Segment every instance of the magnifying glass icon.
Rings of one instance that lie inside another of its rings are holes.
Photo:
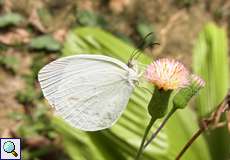
[[[6,141],[3,145],[3,150],[8,153],[10,153],[14,156],[17,157],[18,155],[15,151],[15,146],[13,142],[11,141]]]

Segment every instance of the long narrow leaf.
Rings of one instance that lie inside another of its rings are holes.
[[[193,60],[193,67],[195,72],[205,79],[206,83],[206,87],[201,91],[200,95],[197,99],[197,106],[198,112],[201,116],[205,116],[211,113],[224,97],[226,95],[229,85],[229,69],[228,60],[227,35],[224,29],[218,27],[213,24],[208,24],[200,34],[194,49]]]
[[[198,111],[199,115],[203,117],[208,115],[215,110],[218,104],[222,101],[226,94],[229,86],[229,74],[228,51],[228,47],[227,34],[224,29],[219,27],[214,24],[210,23],[205,26],[203,30],[200,34],[194,49],[194,56],[193,60],[194,64],[193,67],[196,73],[205,79],[206,83],[206,87],[202,90],[197,100],[196,106]],[[213,157],[213,159],[223,159],[229,158],[230,150],[230,142],[229,135],[227,131],[227,127],[222,129],[219,129],[207,135],[209,142],[210,149]]]

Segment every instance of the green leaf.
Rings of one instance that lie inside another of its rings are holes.
[[[24,104],[30,104],[34,102],[32,101],[36,99],[36,93],[34,92],[34,88],[33,88],[29,86],[27,86],[27,88],[22,91],[18,91],[16,95],[16,99],[17,99],[19,103]]]
[[[0,65],[4,66],[7,70],[8,69],[14,73],[16,73],[20,63],[19,59],[14,56],[8,56],[0,55]]]
[[[49,26],[53,21],[54,16],[53,18],[50,11],[50,10],[45,7],[42,7],[38,9],[37,12],[38,15],[41,21],[42,25],[47,26]]]
[[[9,26],[13,25],[17,25],[23,21],[24,19],[22,16],[16,13],[10,13],[0,16],[0,28],[8,27]]]
[[[196,4],[197,0],[175,0],[175,3],[180,6],[185,7],[191,7],[195,2]]]
[[[205,79],[206,83],[205,88],[201,90],[200,94],[196,102],[197,110],[200,116],[206,116],[215,110],[218,104],[222,101],[226,94],[228,90],[229,86],[229,75],[228,52],[228,45],[227,34],[225,30],[215,25],[215,24],[210,23],[205,26],[203,30],[200,34],[195,46],[194,50],[193,59],[194,65],[193,63],[193,68],[195,72]],[[207,136],[209,140],[212,155],[214,158],[212,159],[227,159],[229,156],[230,145],[229,134],[226,127],[222,129],[218,129]]]
[[[200,92],[200,96],[197,99],[197,105],[198,113],[202,116],[207,115],[214,111],[216,106],[222,101],[226,94],[229,86],[229,75],[228,52],[228,46],[227,35],[224,29],[220,28],[215,25],[210,23],[210,24],[206,25],[204,29],[200,34],[195,46],[193,54],[193,68],[196,73],[202,77],[206,81],[206,85],[204,89]]]
[[[73,160],[89,160],[93,159],[104,160],[124,160],[133,159],[141,142],[142,137],[144,133],[144,130],[150,118],[148,114],[147,107],[152,95],[140,88],[136,88],[123,115],[114,126],[109,129],[97,132],[84,132],[71,127],[61,119],[55,117],[53,120],[53,124],[57,131],[63,135],[64,147],[66,151]],[[126,63],[130,57],[130,55],[134,49],[110,34],[99,29],[91,28],[79,28],[70,32],[64,45],[63,54],[65,56],[76,54],[90,53],[91,54],[102,54],[117,58]],[[175,158],[176,155],[198,127],[197,125],[196,118],[190,109],[186,109],[175,114],[170,122],[165,127],[155,140],[146,150],[142,159],[145,160],[167,160]],[[209,160],[210,159],[207,147],[204,138],[201,136],[191,148],[187,152],[184,157],[188,159],[205,160]],[[143,54],[140,59],[140,62],[144,64],[148,64],[152,61]],[[158,122],[152,129],[152,133],[156,128],[160,122]]]
[[[56,51],[60,50],[61,48],[61,44],[52,37],[53,36],[47,35],[42,35],[44,36],[40,36],[33,39],[32,40],[29,45],[30,48],[38,50]]]
[[[4,3],[4,0],[0,0],[0,6],[1,8]]]
[[[77,14],[76,19],[77,17],[77,21],[80,25],[91,26],[97,26],[106,27],[107,25],[107,23],[105,19],[100,15],[91,11],[83,10],[84,11],[79,11]]]

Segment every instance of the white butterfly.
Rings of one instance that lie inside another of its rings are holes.
[[[140,75],[131,60],[128,65],[118,60],[110,57],[99,55],[83,55],[78,55],[61,58],[52,62],[41,69],[38,75],[38,77],[44,96],[55,109],[57,114],[63,118],[73,126],[84,131],[96,131],[111,127],[119,118],[126,107],[130,97],[134,89],[135,85],[139,80]]]

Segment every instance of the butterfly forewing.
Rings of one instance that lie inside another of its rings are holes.
[[[92,131],[104,129],[109,127],[116,122],[127,105],[129,98],[133,90],[134,85],[130,84],[129,74],[134,71],[125,65],[124,63],[115,59],[109,57],[97,55],[77,55],[57,60],[47,65],[40,71],[38,76],[41,87],[45,97],[51,105],[55,107],[57,114],[59,115],[75,127],[87,131]]]

